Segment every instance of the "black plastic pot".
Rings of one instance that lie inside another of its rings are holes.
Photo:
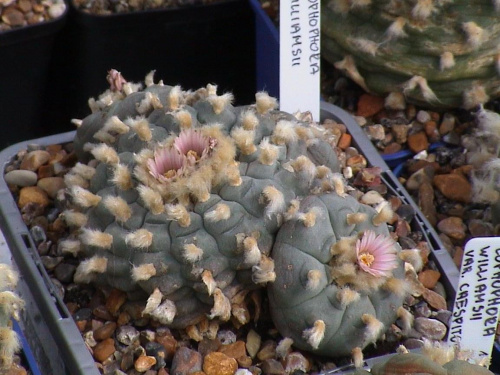
[[[57,34],[63,28],[67,15],[67,10],[62,16],[56,19],[20,28],[14,29],[0,33],[0,124],[1,128],[0,149],[23,140],[42,136],[48,134],[43,131],[42,110],[49,69],[54,42]]]
[[[46,145],[72,142],[75,132],[71,132],[24,142],[13,146],[0,153],[0,224],[8,244],[24,278],[32,287],[30,291],[36,298],[32,299],[34,305],[28,311],[39,312],[43,314],[34,313],[31,320],[35,323],[31,331],[35,339],[44,337],[44,341],[39,343],[39,351],[43,353],[47,365],[42,368],[54,369],[57,365],[57,371],[48,372],[54,374],[91,375],[98,373],[93,361],[66,307],[58,295],[41,262],[28,229],[24,223],[14,200],[3,178],[5,167],[20,150],[26,149],[28,144]],[[326,103],[321,103],[321,120],[331,119],[345,124],[353,139],[354,145],[362,151],[370,166],[380,167],[382,171],[382,178],[391,193],[399,197],[404,204],[409,204],[414,208],[416,215],[411,224],[415,230],[422,232],[432,250],[429,258],[435,262],[442,275],[441,280],[446,288],[450,303],[454,298],[459,273],[449,254],[444,247],[433,229],[371,143],[351,115],[336,106]],[[367,369],[379,361],[385,360],[386,356],[366,359]],[[351,369],[346,369],[342,372],[334,371],[327,374],[348,373]]]
[[[73,130],[70,123],[71,118],[85,116],[88,112],[88,99],[110,87],[106,80],[107,71],[113,68],[119,70],[128,81],[143,82],[145,73],[156,69],[155,79],[162,79],[172,85],[179,84],[184,88],[204,86],[208,83],[218,84],[219,92],[232,92],[238,104],[247,104],[254,101],[255,80],[254,17],[247,0],[221,0],[210,4],[99,16],[85,13],[71,6],[66,27],[56,41],[55,56],[51,64],[50,91],[46,97],[44,123],[51,133]]]

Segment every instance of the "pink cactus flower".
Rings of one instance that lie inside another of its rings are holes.
[[[107,80],[110,85],[110,90],[113,91],[121,91],[123,87],[123,85],[128,82],[123,78],[123,77],[120,72],[114,69],[110,69],[112,70],[108,71]]]
[[[181,154],[186,156],[188,165],[194,165],[198,161],[206,157],[216,145],[216,139],[202,135],[199,131],[191,129],[181,131],[181,132],[174,142],[174,146]]]
[[[155,151],[154,158],[147,161],[150,174],[158,180],[162,182],[166,182],[179,175],[182,173],[186,164],[186,157],[178,152],[178,150],[174,148],[161,148]]]
[[[356,251],[358,266],[364,271],[376,277],[387,277],[391,275],[391,271],[396,268],[398,264],[397,260],[397,256],[393,240],[389,237],[382,235],[376,235],[376,233],[370,230],[366,230],[363,234],[362,238],[357,240],[356,245]]]

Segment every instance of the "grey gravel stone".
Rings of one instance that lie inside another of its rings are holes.
[[[445,336],[447,331],[447,327],[440,320],[423,317],[417,317],[414,324],[416,330],[421,333],[424,337],[430,340],[442,340]]]
[[[130,345],[139,339],[140,333],[135,327],[129,325],[125,325],[118,328],[116,332],[116,339],[121,343],[125,345]]]
[[[5,182],[8,184],[23,187],[30,186],[34,186],[37,182],[38,177],[36,173],[32,171],[26,170],[14,170],[9,172],[4,175]]]

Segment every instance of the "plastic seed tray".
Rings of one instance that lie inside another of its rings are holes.
[[[16,144],[0,152],[1,177],[0,182],[0,225],[13,258],[20,272],[25,288],[21,294],[27,303],[23,329],[26,333],[26,338],[33,350],[33,356],[44,374],[98,375],[99,373],[89,352],[69,312],[44,268],[34,243],[3,177],[5,168],[20,150],[26,149],[29,144],[47,145],[71,142],[75,132],[69,132]],[[422,232],[432,251],[430,257],[435,262],[442,274],[441,280],[447,289],[449,301],[453,301],[459,274],[455,265],[436,234],[408,194],[355,121],[347,112],[331,104],[322,103],[321,110],[322,120],[331,119],[345,124],[353,139],[354,144],[364,155],[370,166],[380,167],[382,171],[382,178],[390,190],[402,200],[404,204],[410,204],[417,214],[412,222],[414,229]],[[366,359],[366,368],[370,368],[373,363],[383,360],[386,356]],[[327,374],[347,373],[353,369],[341,368]]]

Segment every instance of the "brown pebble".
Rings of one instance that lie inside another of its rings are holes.
[[[219,352],[212,352],[207,355],[204,359],[203,364],[203,371],[208,375],[233,375],[237,371],[238,367],[237,361],[233,358],[229,357],[223,353]]]
[[[429,289],[425,288],[422,294],[422,296],[427,303],[432,307],[437,310],[446,310],[447,308],[447,304],[445,299],[439,294]]]
[[[401,151],[402,147],[401,144],[394,142],[393,142],[389,144],[384,148],[383,153],[384,154],[388,155],[391,154]]]
[[[369,117],[373,116],[379,112],[384,109],[384,98],[379,96],[375,96],[367,93],[361,95],[358,101],[356,116]]]
[[[106,321],[110,321],[114,319],[114,318],[109,312],[104,305],[99,305],[93,309],[93,315],[98,318]]]
[[[155,357],[153,356],[139,356],[135,362],[134,365],[135,370],[139,372],[145,372],[155,365],[157,361]]]
[[[115,352],[115,343],[114,339],[110,338],[109,338],[102,341],[96,345],[93,351],[94,357],[98,362],[103,362]]]
[[[346,148],[351,146],[352,137],[351,135],[347,133],[343,133],[341,136],[337,145],[340,149],[345,150]]]
[[[419,281],[427,288],[430,289],[434,288],[441,275],[439,271],[434,270],[430,269],[428,269],[419,273],[418,276]]]
[[[225,345],[221,345],[218,351],[225,354],[229,357],[236,359],[241,367],[247,367],[252,364],[252,360],[248,355],[246,351],[246,345],[244,341],[239,340],[233,343]],[[249,364],[248,366],[248,362],[250,362]]]
[[[165,360],[171,360],[174,356],[176,352],[177,348],[177,341],[171,333],[165,334],[160,334],[158,331],[155,337],[155,341],[160,344],[165,348],[166,356]]]
[[[261,361],[272,358],[275,358],[276,354],[276,347],[277,345],[275,341],[270,340],[266,340],[262,345],[261,348],[257,354],[257,358]]]
[[[284,365],[286,373],[289,374],[293,373],[295,371],[300,371],[304,373],[308,373],[310,371],[311,365],[309,361],[302,353],[298,352],[290,352],[286,357],[284,361]]]
[[[46,192],[49,197],[53,199],[57,196],[57,192],[61,189],[64,189],[66,186],[63,178],[61,177],[48,177],[40,179],[39,179],[37,183],[37,186]]]
[[[427,137],[425,133],[423,132],[419,132],[409,135],[407,141],[408,147],[412,152],[417,153],[428,149],[429,145],[429,142]]]
[[[106,301],[105,305],[107,310],[114,316],[118,312],[122,305],[126,302],[127,298],[127,297],[126,293],[117,289],[113,289],[110,293]]]
[[[437,222],[437,212],[434,199],[434,190],[430,182],[424,182],[419,185],[418,191],[418,205],[424,215],[433,227]]]
[[[461,241],[465,239],[466,235],[466,226],[463,221],[461,217],[449,217],[442,220],[437,223],[437,229],[441,232],[445,234],[453,240]]]
[[[97,329],[93,332],[94,337],[97,341],[101,341],[109,338],[112,336],[116,329],[117,325],[115,322],[111,321],[107,322],[102,326]]]
[[[472,190],[471,185],[466,178],[459,174],[449,173],[451,174],[446,174],[438,175],[434,176],[433,181],[434,186],[447,198],[453,200],[465,203],[469,203],[471,200],[471,196]]]
[[[194,350],[190,349],[186,347],[180,347],[176,352],[174,357],[172,361],[172,365],[170,370],[172,374],[188,374],[193,372],[202,370],[202,358],[201,354]]]
[[[31,203],[37,204],[43,208],[47,207],[50,203],[49,198],[46,192],[40,188],[36,186],[30,186],[26,187],[23,187],[20,191],[18,202],[18,207],[22,210],[26,206]]]
[[[33,171],[37,171],[39,167],[45,164],[50,160],[51,156],[47,151],[41,150],[36,150],[30,152],[25,155],[21,162],[20,169],[28,170]]]
[[[17,9],[13,7],[7,7],[7,8],[3,10],[1,18],[2,21],[6,24],[13,27],[19,27],[25,25],[26,23],[23,13]]]

